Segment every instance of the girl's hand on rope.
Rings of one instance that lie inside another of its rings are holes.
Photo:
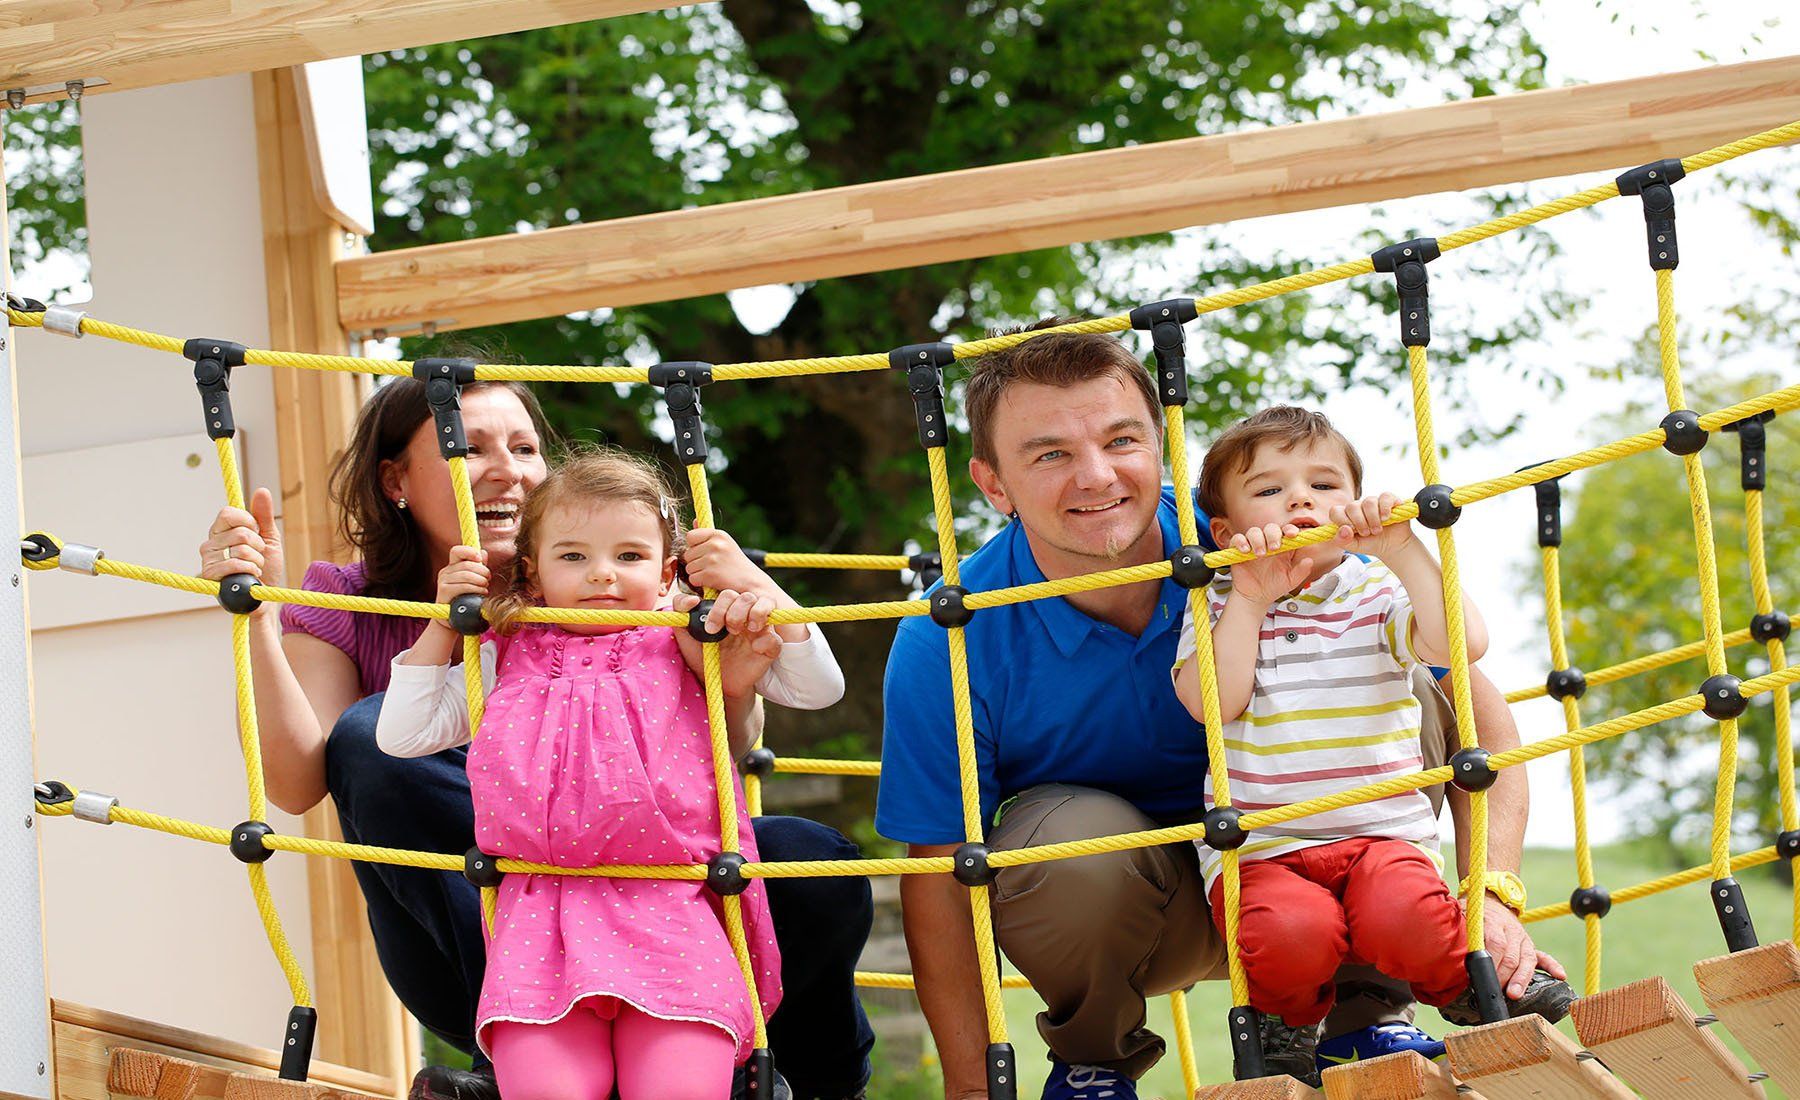
[[[704,625],[708,631],[726,630],[727,636],[719,644],[721,685],[725,695],[732,698],[744,698],[754,695],[756,686],[781,652],[782,639],[766,621],[775,606],[773,600],[759,593],[724,590],[718,593]],[[691,666],[699,673],[703,669],[701,645],[684,631],[677,631],[677,638]],[[674,610],[685,612],[698,605],[700,597],[684,592],[674,598]]]
[[[1384,559],[1402,550],[1416,540],[1410,521],[1383,526],[1399,502],[1399,498],[1390,492],[1372,496],[1348,505],[1333,506],[1328,512],[1328,521],[1338,526],[1336,541],[1346,551],[1365,554]]]
[[[1310,555],[1300,550],[1268,556],[1284,538],[1300,534],[1298,526],[1269,523],[1232,536],[1228,548],[1255,555],[1255,559],[1231,565],[1232,595],[1265,609],[1303,584],[1311,568]]]
[[[249,501],[249,510],[227,507],[219,511],[198,549],[201,562],[199,577],[216,582],[226,576],[249,573],[261,584],[280,585],[284,582],[284,564],[279,533],[274,519],[272,494],[267,488],[258,488]],[[266,604],[252,613],[262,617]]]
[[[459,544],[451,549],[448,563],[439,574],[436,600],[440,603],[448,603],[456,597],[470,594],[486,596],[491,579],[490,571],[487,565],[487,551]]]

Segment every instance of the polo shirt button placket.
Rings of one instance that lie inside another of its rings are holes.
[[[1284,635],[1286,641],[1290,643],[1296,642],[1299,636],[1297,631],[1289,630]]]

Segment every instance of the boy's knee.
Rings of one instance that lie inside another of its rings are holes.
[[[1328,980],[1341,965],[1349,947],[1342,915],[1324,909],[1297,906],[1276,910],[1260,910],[1246,914],[1240,928],[1241,950],[1247,966],[1255,967],[1273,983],[1311,988]]]

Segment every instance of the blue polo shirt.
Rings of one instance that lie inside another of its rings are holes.
[[[1091,618],[1059,597],[980,610],[965,628],[983,823],[991,824],[998,804],[1029,787],[1050,782],[1072,783],[1116,793],[1154,818],[1197,816],[1202,810],[1202,783],[1207,767],[1203,729],[1175,696],[1170,677],[1188,592],[1165,577],[1149,624],[1139,637]],[[961,843],[964,838],[946,630],[923,616],[901,620],[890,654],[884,684],[885,726],[875,829],[894,841],[924,845]],[[961,563],[961,581],[973,593],[1045,580],[1020,525],[1014,522]],[[1158,512],[1165,557],[1180,546],[1173,491],[1165,486]],[[1209,521],[1198,517],[1203,540]]]

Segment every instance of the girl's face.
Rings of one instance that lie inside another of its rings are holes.
[[[654,610],[662,606],[675,580],[676,560],[665,552],[663,520],[644,504],[632,501],[611,501],[588,504],[572,503],[547,508],[535,537],[536,555],[527,563],[532,594],[549,607],[606,610]],[[623,627],[574,625],[565,628],[578,633],[607,633]]]
[[[520,508],[524,495],[546,477],[547,468],[538,434],[527,410],[515,394],[502,387],[486,387],[463,394],[461,404],[469,452],[466,459],[482,548],[489,552],[489,565],[499,569],[512,561]],[[438,448],[434,421],[428,418],[417,430],[403,455],[382,465],[383,488],[391,501],[404,498],[439,567],[448,560],[450,548],[462,542],[449,469]]]

